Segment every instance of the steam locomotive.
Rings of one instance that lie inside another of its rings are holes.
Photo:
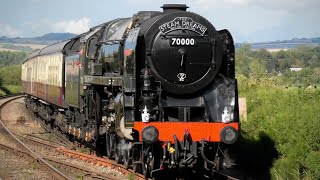
[[[228,149],[230,145],[236,142],[239,131],[239,120],[237,82],[235,78],[235,64],[234,45],[232,37],[228,30],[217,31],[209,21],[197,14],[186,11],[188,7],[182,4],[164,4],[162,12],[154,11],[141,11],[129,18],[116,19],[91,28],[89,31],[72,38],[48,46],[34,52],[23,62],[21,80],[27,108],[45,121],[47,125],[56,128],[76,140],[94,147],[98,151],[103,153],[109,158],[114,158],[117,163],[122,163],[127,167],[142,173],[147,177],[158,177],[168,171],[177,172],[189,172],[190,169],[198,172],[215,173],[232,165],[228,159]]]

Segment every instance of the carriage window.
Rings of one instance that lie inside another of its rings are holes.
[[[71,50],[75,52],[79,51],[80,47],[80,38],[78,38],[72,45]]]
[[[71,55],[69,54],[73,54],[79,51],[80,47],[80,38],[76,39],[75,39],[71,41],[67,44],[65,48],[66,52],[66,54]]]
[[[121,59],[119,55],[119,49],[120,45],[118,44],[115,44],[111,45],[103,45],[101,48],[99,60],[100,58],[102,62],[100,63],[103,63],[103,67],[104,71],[105,72],[111,75],[111,74],[115,75],[115,74],[119,75],[121,73],[122,63]]]
[[[89,41],[87,55],[87,57],[91,59],[95,59],[95,54],[97,46],[96,45],[98,41],[98,39],[99,38],[95,37],[93,38]]]
[[[112,40],[118,40],[122,39],[122,37],[125,31],[129,24],[131,19],[123,19],[112,23],[106,30],[104,38],[105,41]]]

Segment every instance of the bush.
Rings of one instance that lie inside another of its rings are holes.
[[[320,90],[316,89],[294,88],[285,88],[277,86],[273,86],[267,83],[252,83],[251,78],[242,78],[239,82],[240,96],[247,96],[248,118],[247,122],[242,122],[242,131],[247,134],[248,139],[253,138],[258,139],[262,131],[275,142],[275,146],[280,156],[275,162],[271,171],[273,179],[290,179],[309,178],[316,179],[320,177],[320,159],[320,144],[320,125],[319,121],[320,117],[319,112]]]
[[[13,65],[1,68],[0,69],[0,76],[2,80],[2,84],[5,85],[20,85],[21,83],[21,66],[20,64],[18,65]]]

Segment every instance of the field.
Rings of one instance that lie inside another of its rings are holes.
[[[9,51],[16,52],[21,50],[15,50],[11,49],[3,48],[0,47],[0,51]]]
[[[287,51],[290,49],[286,48],[277,48],[273,49],[266,49],[267,51],[272,52],[277,52],[283,50],[283,51]]]
[[[47,45],[35,44],[23,44],[7,43],[0,43],[0,51],[22,51],[31,52],[37,49],[40,49],[46,46]]]
[[[47,45],[37,44],[15,44],[13,45],[27,46],[32,48],[33,49],[40,49],[46,46]]]

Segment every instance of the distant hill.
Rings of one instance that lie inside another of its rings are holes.
[[[38,40],[41,41],[60,41],[62,40],[71,38],[76,36],[76,34],[68,33],[49,33],[42,36],[38,37],[36,37],[34,38]]]
[[[20,46],[24,46],[29,47],[30,44],[35,45],[48,45],[62,40],[71,38],[76,36],[76,34],[68,33],[49,33],[42,36],[31,38],[22,38],[18,37],[14,38],[9,38],[5,36],[0,37],[0,51],[2,49],[1,48],[5,48],[15,50],[21,50],[23,51],[27,48],[23,47],[8,48],[6,47],[11,47],[7,44],[15,44],[15,46],[19,45]],[[266,49],[270,50],[275,49],[289,49],[294,48],[298,46],[303,45],[320,46],[320,37],[315,37],[317,38],[295,38],[291,40],[274,41],[264,42],[250,43],[253,50],[260,49]],[[235,47],[238,48],[240,47],[242,43],[235,43]],[[32,49],[36,49],[38,48],[31,47]]]
[[[76,34],[68,33],[49,33],[42,36],[31,38],[22,38],[18,37],[14,38],[9,38],[5,36],[0,37],[0,43],[7,43],[24,44],[43,44],[45,45],[57,42],[62,40],[71,38],[76,36]]]
[[[274,41],[266,42],[250,43],[253,50],[258,49],[288,49],[295,48],[298,46],[305,45],[316,46],[320,46],[320,37],[315,37],[317,38],[295,38],[291,40]],[[238,48],[240,47],[242,43],[236,43],[235,45],[237,49]]]

